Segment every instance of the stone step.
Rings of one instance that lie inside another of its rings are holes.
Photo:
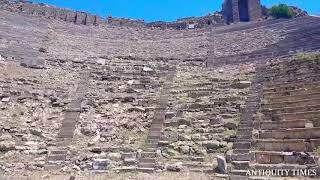
[[[73,132],[76,128],[74,125],[73,127],[67,126],[62,126],[60,130],[60,132]]]
[[[51,155],[57,155],[62,154],[63,155],[67,154],[67,150],[50,150],[49,153]]]
[[[233,148],[236,149],[250,149],[251,147],[251,142],[234,142],[233,144]]]
[[[153,126],[148,130],[151,131],[162,131],[163,127],[161,126]]]
[[[306,165],[290,164],[279,163],[277,164],[262,164],[252,163],[251,165],[250,163],[250,168],[252,168],[258,170],[265,170],[272,169],[283,170],[281,169],[290,170],[302,170],[311,169],[313,168],[308,168],[308,166]],[[293,173],[292,171],[289,172]],[[289,174],[292,175],[294,174]]]
[[[296,128],[280,130],[273,130],[272,133],[272,137],[270,138],[279,139],[320,139],[320,127],[314,127],[310,128]]]
[[[148,143],[151,144],[158,144],[158,143],[160,139],[161,138],[155,138],[151,137],[149,138],[148,136]]]
[[[253,128],[253,123],[245,123],[247,124],[240,123],[239,125],[238,123],[238,128]]]
[[[294,91],[292,90],[306,89],[310,89],[312,87],[318,87],[320,86],[320,82],[308,82],[304,81],[302,82],[298,82],[282,83],[267,85],[263,88],[263,92],[265,93],[269,92],[272,93],[276,92],[280,92],[284,90],[289,90]]]
[[[294,120],[286,121],[288,120],[278,121],[265,121],[255,122],[255,125],[254,125],[256,129],[271,130],[275,130],[283,128],[302,128],[306,127],[306,125],[309,121],[305,119],[300,119],[302,120]]]
[[[248,140],[246,139],[251,140],[252,139],[252,135],[237,135],[236,138],[240,140],[240,139],[243,140]]]
[[[253,128],[249,128],[247,127],[245,128],[238,128],[238,131],[244,131],[242,132],[246,131],[250,131],[249,132],[253,130]]]
[[[134,172],[138,170],[139,169],[135,166],[126,166],[124,167],[115,168],[112,170],[116,171],[123,172]]]
[[[250,112],[245,113],[247,112],[242,112],[241,117],[241,121],[239,122],[248,123],[252,123],[252,122],[254,118],[254,113]]]
[[[306,100],[293,101],[289,101],[273,103],[265,103],[261,105],[261,108],[266,110],[268,109],[272,109],[288,107],[293,108],[293,107],[310,106],[315,105],[319,105],[320,101],[320,99],[304,99]]]
[[[139,162],[139,168],[154,168],[155,167],[155,163]]]
[[[50,171],[54,171],[58,170],[62,168],[62,165],[54,163],[49,163],[44,165],[44,169]]]
[[[256,163],[263,164],[276,164],[280,163],[291,164],[298,164],[302,165],[307,164],[315,164],[316,162],[315,158],[316,159],[315,155],[309,153],[299,152],[291,152],[273,151],[253,151],[250,153],[254,154],[255,160]]]
[[[141,167],[137,168],[137,171],[145,173],[152,173],[156,170],[153,168],[139,168]]]
[[[157,161],[153,158],[140,158],[139,161],[139,163],[143,162],[144,163],[154,163]]]
[[[319,92],[320,90],[320,88],[318,87],[309,87],[305,88],[301,88],[292,90],[285,90],[277,92],[264,92],[263,94],[263,98],[267,100],[271,98],[272,100],[272,98],[288,96],[302,95],[308,93],[312,93]]]
[[[75,121],[64,120],[62,123],[62,127],[75,127],[75,126],[77,122]]]
[[[156,156],[156,152],[141,152],[141,158],[155,158]]]
[[[310,111],[302,112],[290,113],[286,113],[280,114],[280,117],[284,118],[282,119],[290,120],[305,119],[309,119],[309,120],[320,117],[320,110],[316,111]]]
[[[251,151],[248,149],[233,149],[233,153],[236,154],[243,154],[248,153]]]
[[[309,93],[296,95],[288,96],[282,96],[271,98],[265,99],[270,103],[286,102],[288,101],[298,101],[308,99],[320,99],[320,93],[318,92],[312,92],[314,93]]]
[[[292,139],[288,140],[274,139],[257,139],[255,145],[260,151],[283,151],[288,152],[292,151],[303,152],[307,152],[314,151],[309,149],[309,143],[302,139]]]
[[[250,161],[232,161],[232,165],[233,164],[235,169],[240,170],[247,170],[249,167]]]
[[[248,180],[247,174],[247,170],[237,170],[235,169],[231,171],[231,175],[232,174],[229,178],[229,180]]]
[[[154,131],[149,131],[148,137],[149,135],[149,137],[152,136],[161,136],[162,134],[162,132],[161,131],[157,131],[153,130]]]
[[[154,135],[149,134],[148,136],[149,140],[149,142],[154,143],[158,142],[160,140],[161,134],[156,135],[158,134],[152,134]]]
[[[74,131],[61,131],[58,133],[58,137],[61,138],[68,138],[71,137],[69,138],[73,137],[74,133]]]
[[[251,159],[251,154],[249,153],[244,153],[240,154],[232,154],[231,157],[231,161],[250,161]]]
[[[253,140],[251,136],[250,138],[246,139],[240,139],[236,138],[235,141],[236,142],[247,143],[251,143]]]
[[[261,113],[262,112],[265,116],[272,116],[272,114],[289,113],[300,112],[311,111],[315,111],[320,109],[320,104],[316,105],[309,105],[303,106],[289,107],[266,109],[262,109]]]
[[[50,162],[54,162],[59,161],[57,162],[64,161],[66,160],[66,154],[50,154],[48,157],[48,161]]]
[[[297,72],[298,71],[292,72],[288,72],[290,71],[284,70],[283,72],[279,72],[282,71],[283,70],[278,70],[280,71],[276,73],[265,75],[267,76],[261,76],[260,74],[259,78],[260,80],[264,80],[265,81],[265,85],[273,85],[282,82],[285,84],[289,82],[301,80],[303,79],[307,81],[318,81],[319,79],[317,75],[318,71],[317,69],[307,68],[303,69],[310,72],[308,72],[309,74]],[[295,43],[297,42],[292,42],[291,44],[286,44],[289,45],[287,46],[294,45],[297,47]]]
[[[238,131],[237,134],[237,136],[244,136],[242,137],[247,136],[252,136],[252,131]]]
[[[247,126],[245,125],[250,126],[254,124],[255,123],[251,120],[242,120],[239,122],[239,125]],[[251,128],[253,127],[249,127],[247,128]],[[244,128],[246,128],[245,126]]]

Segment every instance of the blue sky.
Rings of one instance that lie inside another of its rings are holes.
[[[193,16],[200,16],[217,11],[220,11],[223,0],[31,0],[34,2],[41,2],[46,3],[60,7],[76,10],[89,12],[95,14],[105,17],[110,15],[116,17],[123,17],[135,19],[143,19],[146,21],[156,21],[160,20],[165,21],[172,21],[178,18],[188,17]],[[310,14],[320,15],[320,4],[319,0],[261,0],[262,4],[269,7],[275,4],[282,3],[290,5],[294,5],[299,7],[305,10]]]

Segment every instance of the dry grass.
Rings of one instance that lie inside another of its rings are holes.
[[[296,55],[295,59],[305,61],[320,61],[320,54],[319,52],[315,52],[313,53],[301,53],[297,55]]]

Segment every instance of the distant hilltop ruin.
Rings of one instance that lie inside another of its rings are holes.
[[[142,27],[162,29],[187,29],[204,28],[212,26],[221,26],[226,24],[249,21],[260,21],[268,18],[268,9],[260,4],[260,0],[225,0],[222,6],[222,11],[199,17],[191,17],[179,19],[173,22],[168,22],[160,21],[147,23],[143,20],[136,19],[120,18],[112,17],[110,16],[106,18],[88,13],[79,11],[75,11],[56,7],[42,3],[35,3],[23,0],[0,0],[0,9],[2,9],[27,15],[37,16],[41,16],[46,18],[62,20],[64,21],[81,25],[95,25],[93,26],[102,25],[122,26],[137,27]],[[305,12],[296,7],[290,7],[297,15],[299,17],[309,15]]]

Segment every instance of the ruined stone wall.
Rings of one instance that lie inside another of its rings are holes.
[[[5,0],[0,2],[0,8],[14,12],[25,14],[25,15],[42,16],[47,18],[56,19],[77,24],[82,25],[103,25],[107,24],[114,25],[133,26],[144,27],[144,20],[134,20],[122,18],[115,18],[109,17],[107,20],[99,16],[90,14],[85,12],[74,11],[66,9],[59,8],[40,3],[40,4],[33,3],[29,2],[18,1],[10,2]]]
[[[261,5],[260,0],[226,0],[223,5],[223,11],[224,17],[226,22],[238,22],[243,21],[240,16],[241,11],[239,10],[242,8],[247,8],[248,14],[248,20],[251,21],[255,21],[259,20],[262,16],[262,9]],[[239,5],[240,1],[243,3],[247,3],[247,7],[240,7]],[[243,9],[244,12],[247,9]]]
[[[74,11],[66,9],[59,8],[40,3],[38,4],[29,2],[21,1],[10,1],[2,0],[0,3],[0,8],[13,12],[21,13],[25,15],[41,16],[52,19],[56,19],[80,25],[107,25],[118,26],[141,27],[148,27],[164,29],[187,29],[189,23],[195,24],[195,28],[203,28],[212,25],[220,24],[224,24],[223,19],[220,14],[209,15],[201,17],[194,17],[182,19],[172,22],[155,22],[147,23],[143,20],[139,20],[123,18],[117,18],[113,17],[103,18],[97,15],[93,15],[85,12]]]
[[[227,22],[233,22],[233,13],[231,12],[233,12],[232,8],[233,10],[232,5],[232,1],[228,0],[230,1],[225,1],[222,6],[224,19]]]
[[[212,15],[203,16],[201,17],[191,17],[179,19],[176,20],[178,21],[172,22],[168,22],[160,21],[148,23],[146,23],[146,27],[152,28],[165,29],[179,29],[177,30],[185,29],[189,29],[204,28],[212,26],[219,26],[224,25],[224,20],[221,14],[220,13],[216,13]]]
[[[261,5],[260,0],[248,0],[248,5],[249,11],[250,21],[255,21],[259,20],[262,16],[262,9]]]

